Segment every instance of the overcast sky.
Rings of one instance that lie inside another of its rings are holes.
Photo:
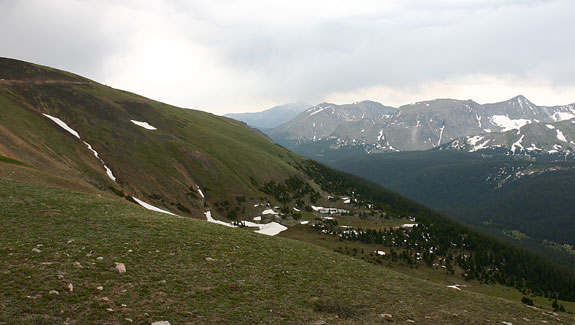
[[[513,0],[400,0],[396,1],[364,0],[290,0],[286,1],[254,0],[231,1],[223,0],[0,0],[0,56],[16,58],[67,70],[109,85],[182,107],[199,109],[219,114],[230,112],[258,111],[280,104],[302,100],[312,104],[327,101],[340,104],[368,99],[395,106],[437,98],[473,99],[481,103],[501,101],[522,93],[538,105],[566,104],[575,102],[575,0]]]

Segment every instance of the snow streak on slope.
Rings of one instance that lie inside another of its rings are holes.
[[[225,226],[234,228],[237,227],[233,225],[225,222],[213,219],[213,218],[211,215],[211,211],[207,211],[204,213],[206,217],[208,222],[213,223],[219,224]]]
[[[320,107],[315,110],[309,114],[311,115],[309,116],[312,116],[318,113],[319,113],[324,110],[331,107],[332,106],[328,106],[324,107]]]
[[[114,181],[116,181],[116,177],[115,177],[110,169],[105,163],[99,156],[97,152],[93,149],[91,145],[85,141],[84,142],[76,131],[71,128],[64,122],[60,119],[49,115],[47,114],[43,114],[65,130],[67,131],[82,141],[95,156],[103,165],[109,178],[113,180]]]
[[[383,130],[382,128],[379,132],[379,134],[377,140],[378,141],[384,140],[385,139],[383,134]]]
[[[439,140],[438,141],[437,145],[438,147],[441,143],[442,138],[445,127],[445,125],[442,125],[440,132]]]
[[[146,129],[151,130],[158,130],[155,127],[147,123],[148,122],[144,122],[133,120],[129,120],[134,124]]]
[[[523,140],[525,137],[525,135],[521,135],[520,139],[513,143],[511,147],[511,151],[514,153],[516,152],[516,148],[518,148],[522,150],[524,149],[523,145],[521,144]]]
[[[114,176],[112,172],[104,162],[99,156],[97,152],[92,148],[90,144],[89,144],[85,141],[82,142],[87,146],[90,151],[92,151],[96,158],[98,158],[103,165],[109,178],[110,178],[115,181],[116,181],[116,177]]]
[[[146,209],[158,212],[172,215],[177,216],[176,214],[170,212],[156,207],[138,199],[134,197],[132,197],[136,202]]]
[[[80,139],[80,137],[78,133],[67,125],[67,124],[58,118],[51,116],[47,114],[42,114],[52,120],[54,122],[61,127],[79,139]]]
[[[561,130],[557,129],[556,132],[557,132],[557,136],[556,134],[558,140],[565,142],[567,142],[567,140],[565,136]]]

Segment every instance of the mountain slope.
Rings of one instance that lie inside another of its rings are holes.
[[[337,324],[374,324],[387,320],[444,323],[477,323],[523,320],[555,322],[573,320],[569,315],[556,316],[520,304],[456,290],[399,274],[387,269],[317,247],[290,240],[271,238],[190,219],[178,218],[148,211],[130,204],[91,195],[9,181],[0,179],[0,231],[3,235],[0,249],[3,289],[0,293],[0,322],[13,323],[115,323],[168,321],[172,324],[190,322],[203,324],[214,323],[301,323],[327,322]],[[127,271],[120,275],[116,269],[116,263],[122,263]],[[461,302],[466,301],[465,312],[461,312]]]
[[[498,103],[481,105],[471,100],[438,99],[406,105],[394,110],[382,111],[357,116],[352,105],[342,105],[340,110],[331,114],[321,109],[326,105],[322,104],[303,113],[293,120],[273,130],[270,135],[275,141],[297,152],[310,157],[338,157],[368,153],[422,150],[434,148],[461,137],[512,130],[531,123],[559,121],[575,117],[575,104],[551,107],[537,106],[530,102],[524,96],[518,96],[507,101]],[[350,114],[354,118],[346,118]],[[383,105],[377,103],[371,105]]]
[[[52,170],[55,174],[87,183],[102,189],[113,188],[175,213],[203,217],[204,204],[211,205],[217,201],[235,201],[236,196],[252,197],[252,201],[265,194],[258,190],[258,184],[272,180],[277,181],[292,176],[303,177],[302,173],[293,167],[301,159],[254,132],[240,122],[198,111],[181,109],[153,101],[140,96],[112,89],[80,77],[25,63],[19,75],[13,67],[14,60],[2,59],[0,63],[0,101],[2,109],[0,133],[3,139],[0,145],[0,155],[9,156],[37,167]],[[70,134],[49,117],[58,118],[78,134],[80,138]],[[147,123],[156,129],[147,129],[131,121]],[[108,177],[104,165],[110,169],[116,181]],[[99,160],[85,143],[98,153]]]
[[[226,117],[242,121],[249,125],[249,126],[263,130],[268,130],[274,128],[287,122],[310,107],[312,106],[304,102],[297,102],[277,106],[260,112],[248,113],[229,113],[224,115]]]
[[[575,280],[573,274],[537,257],[479,234],[443,216],[397,194],[365,181],[333,170],[298,156],[275,144],[243,123],[201,112],[177,108],[104,86],[83,78],[47,68],[0,59],[3,66],[21,65],[22,71],[0,81],[1,129],[0,175],[4,178],[83,191],[122,201],[126,199],[154,209],[185,216],[192,216],[239,229],[233,231],[256,230],[261,233],[283,235],[325,245],[346,244],[337,251],[354,251],[355,257],[376,264],[397,265],[407,270],[425,268],[425,272],[444,278],[444,285],[464,281],[474,288],[484,283],[497,283],[517,288],[526,294],[558,295],[559,299],[575,300]],[[82,228],[97,227],[98,223],[94,222]],[[43,217],[57,217],[50,211]]]

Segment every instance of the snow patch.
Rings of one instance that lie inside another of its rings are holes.
[[[311,205],[311,208],[315,211],[317,212],[325,208]]]
[[[300,224],[305,225],[306,225],[310,222],[306,220],[307,221],[301,221]]]
[[[575,117],[575,114],[568,112],[555,112],[552,116],[552,118],[556,121],[561,121],[571,119]]]
[[[555,127],[554,126],[550,124],[546,124],[546,127],[549,129],[555,129]]]
[[[446,287],[451,288],[461,291],[460,290],[462,289],[458,287],[462,285],[450,285]]]
[[[469,152],[473,152],[484,149],[488,147],[487,144],[492,140],[488,139],[486,141],[476,146]]]
[[[258,217],[254,217],[253,220],[256,221],[261,221],[262,220],[261,216],[256,216]]]
[[[483,137],[481,136],[475,136],[468,138],[468,140],[467,140],[470,145],[475,146],[479,141],[483,139]]]
[[[556,136],[558,140],[565,142],[568,142],[565,136],[562,132],[562,131],[558,129],[556,130],[557,134]]]
[[[495,125],[500,127],[504,130],[500,130],[503,132],[515,129],[518,129],[527,124],[531,123],[531,121],[526,119],[518,119],[514,120],[510,119],[507,115],[493,115],[489,120]]]
[[[384,140],[385,139],[383,134],[383,130],[382,128],[379,132],[379,134],[377,140],[378,141]]]
[[[384,251],[377,250],[379,251],[375,251],[376,254],[380,256],[385,256],[386,254],[386,252]]]
[[[321,107],[314,111],[310,113],[310,116],[312,116],[330,107],[331,106],[326,106],[328,107]]]
[[[525,149],[522,144],[521,144],[525,136],[526,135],[522,135],[519,140],[518,140],[514,143],[513,143],[511,147],[511,151],[514,153],[516,152],[516,148],[519,148],[523,150]]]
[[[156,130],[158,129],[151,125],[146,122],[139,121],[133,120],[129,120],[136,125],[146,129],[149,130]]]
[[[156,207],[145,202],[134,197],[132,197],[135,201],[146,209],[158,212],[172,215],[177,216],[176,214],[170,212]]]
[[[203,199],[205,199],[205,197],[201,189],[198,187],[197,190],[200,195],[202,198]]]
[[[260,225],[258,225],[259,228],[260,229],[254,232],[262,234],[266,235],[273,236],[274,236],[278,234],[283,231],[287,230],[288,228],[276,222],[271,222],[266,224]]]
[[[262,224],[245,221],[241,222],[247,227],[259,228],[254,232],[266,235],[273,236],[278,234],[283,231],[287,230],[288,228],[276,222],[271,222],[266,224]],[[226,226],[228,227],[237,228],[235,225],[221,221],[213,219],[211,215],[211,211],[207,211],[203,214],[205,214],[208,222],[214,223]],[[258,221],[258,219],[261,220],[261,217],[255,217],[254,220]]]
[[[537,147],[536,145],[532,143],[530,147],[526,148],[526,150],[531,151],[541,151],[542,149]]]
[[[417,223],[408,223],[404,224],[398,227],[403,228],[412,228],[418,225]]]
[[[207,211],[204,213],[206,217],[208,222],[218,224],[229,227],[236,228],[236,226],[232,225],[232,224],[217,220],[213,219],[213,218],[211,215],[211,211]]]
[[[562,146],[558,144],[554,144],[556,145],[553,145],[553,149],[552,149],[547,152],[551,154],[557,153],[562,150],[563,150]]]
[[[276,212],[272,209],[267,209],[263,211],[262,214],[262,215],[266,215],[269,214],[276,215],[280,213]]]

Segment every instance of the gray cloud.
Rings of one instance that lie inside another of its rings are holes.
[[[0,2],[0,54],[16,58],[54,66],[62,68],[93,77],[105,77],[100,73],[105,57],[117,50],[120,40],[112,36],[101,17],[104,16],[104,8],[85,1],[27,1],[5,0]]]
[[[404,86],[416,82],[447,78],[462,74],[484,73],[516,76],[520,78],[545,78],[557,83],[575,83],[575,75],[566,73],[574,68],[575,43],[565,37],[569,30],[575,30],[573,3],[567,2],[532,2],[524,6],[519,6],[510,1],[507,7],[498,3],[474,10],[458,6],[447,6],[441,11],[431,7],[401,13],[395,18],[381,19],[377,16],[356,17],[343,21],[332,21],[322,22],[308,30],[308,25],[300,29],[297,25],[283,30],[263,30],[250,26],[240,29],[232,27],[226,32],[227,38],[235,40],[220,44],[223,61],[232,66],[249,72],[264,73],[269,76],[271,90],[283,91],[293,88],[294,93],[340,91],[355,87],[363,87],[375,83],[392,86]]]
[[[282,1],[247,0],[243,1],[164,1],[26,0],[0,0],[0,54],[63,68],[103,81],[117,81],[125,88],[136,91],[150,91],[159,98],[185,106],[220,107],[240,102],[247,104],[304,99],[313,102],[333,92],[348,92],[372,86],[407,88],[426,83],[441,82],[472,75],[493,75],[559,87],[575,87],[575,42],[570,34],[575,28],[575,2],[567,0],[529,1],[522,0],[424,1],[353,1]],[[144,68],[153,72],[142,79]],[[159,82],[168,77],[174,82]],[[182,74],[193,76],[185,79]]]

